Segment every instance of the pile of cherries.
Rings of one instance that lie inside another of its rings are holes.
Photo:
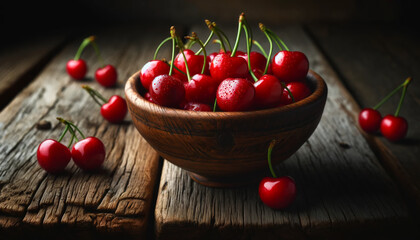
[[[358,119],[360,127],[367,133],[376,133],[379,129],[383,136],[389,140],[394,142],[402,139],[406,136],[408,129],[408,124],[405,118],[398,116],[404,99],[406,94],[407,88],[413,78],[409,77],[400,85],[391,92],[376,105],[372,108],[365,108],[359,113],[359,117]],[[388,99],[401,90],[402,87],[403,90],[397,109],[394,115],[389,114],[382,118],[381,114],[378,110]]]
[[[176,34],[174,26],[170,30],[170,37],[166,38],[156,49],[153,60],[149,61],[140,70],[140,81],[144,88],[143,97],[151,102],[162,106],[181,109],[197,111],[245,111],[272,108],[289,104],[300,100],[310,95],[311,91],[306,82],[309,65],[308,59],[302,52],[289,50],[282,40],[272,31],[262,24],[258,25],[269,41],[270,47],[268,56],[259,43],[252,39],[251,30],[242,12],[239,18],[239,25],[235,43],[233,47],[224,33],[214,22],[206,21],[207,26],[211,31],[206,41],[202,42],[194,32],[185,38],[189,40],[185,45]],[[169,63],[164,60],[157,60],[157,55],[162,45],[172,40],[172,57]],[[221,47],[219,52],[207,54],[206,46],[215,34],[219,38],[215,41],[219,43]],[[242,31],[245,35],[247,48],[245,52],[239,51],[238,47]],[[272,57],[273,47],[273,41],[280,50]],[[200,48],[196,53],[189,48],[195,44],[199,44]],[[259,47],[262,53],[251,51],[253,44]],[[176,46],[180,52],[175,56]]]

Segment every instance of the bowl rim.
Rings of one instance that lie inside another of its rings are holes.
[[[125,85],[125,93],[127,101],[129,101],[138,108],[150,112],[159,112],[169,116],[175,116],[178,118],[206,118],[219,119],[228,118],[266,116],[269,114],[287,112],[313,103],[327,96],[327,86],[323,78],[317,73],[310,69],[309,70],[307,76],[315,79],[315,89],[311,94],[311,95],[297,102],[283,106],[265,109],[254,110],[248,111],[226,112],[221,111],[217,112],[209,112],[191,111],[161,106],[150,102],[144,98],[136,89],[136,79],[139,79],[140,70],[130,76]]]

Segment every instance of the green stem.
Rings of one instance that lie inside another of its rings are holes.
[[[155,51],[154,55],[153,60],[156,60],[158,52],[159,52],[161,48],[167,41],[171,40],[171,37],[169,37],[165,39],[160,43]]]
[[[204,43],[200,40],[195,32],[193,32],[191,37],[189,36],[185,37],[190,41],[197,42],[201,47],[202,50],[203,48],[203,53],[204,57],[202,71],[201,69],[201,74],[204,74],[205,68],[206,70],[207,58],[207,53],[205,49]]]
[[[79,140],[77,137],[75,132],[71,126],[69,125],[70,126],[69,130],[72,135],[72,137],[71,141],[69,145],[71,146],[71,144],[73,141],[73,139],[76,139],[76,141],[80,141]],[[84,138],[82,135],[83,139],[84,139]]]
[[[202,48],[195,53],[195,55],[199,55],[207,45],[210,41],[214,34],[214,33],[212,30],[208,37],[205,43],[204,44],[204,48]]]
[[[411,77],[410,77],[406,79],[404,83],[401,84],[391,92],[385,97],[376,105],[372,108],[375,110],[376,110],[381,107],[384,103],[388,101],[390,97],[391,97],[395,94],[403,87],[407,85],[411,82]]]
[[[90,37],[84,39],[79,47],[79,48],[74,58],[75,61],[76,59],[76,61],[80,59],[82,53],[86,46],[90,44],[95,38],[94,36],[90,36]]]
[[[68,130],[69,126],[67,124],[65,129],[60,136],[58,140],[58,142],[61,142],[65,135],[69,129]]]
[[[188,65],[187,60],[185,54],[183,50],[181,50],[181,51],[184,61],[186,67],[186,71],[188,80],[188,82],[191,81],[191,78]]]
[[[254,40],[253,39],[253,44],[255,44],[260,50],[264,56],[264,57],[268,58],[267,54],[263,48],[258,41]]]
[[[98,47],[94,39],[93,41],[92,39],[91,44],[92,45],[99,60],[102,67],[106,67],[105,66],[104,60],[101,55]]]
[[[274,178],[277,178],[277,175],[276,175],[274,170],[272,166],[271,159],[272,151],[276,143],[276,140],[272,140],[270,143],[269,148],[268,146],[268,151],[267,155],[269,168],[271,173]]]
[[[176,42],[175,29],[173,25],[170,30],[171,37],[172,41],[172,52],[170,68],[169,74],[170,76],[172,75],[174,63],[175,55]]]
[[[216,97],[214,103],[213,108],[213,112],[216,112],[217,104],[217,99]]]
[[[245,24],[244,23],[243,28],[245,32],[246,40],[247,50],[248,66],[250,74],[255,82],[259,81],[258,80],[258,79],[253,72],[251,66],[250,55],[251,49],[250,42],[252,42],[252,39],[249,38],[249,34],[247,24]]]
[[[404,89],[403,87],[402,97],[401,95],[400,100],[396,111],[394,115],[395,116],[397,117],[398,116],[403,102],[406,94],[407,88],[412,79],[410,76],[409,79],[408,77],[404,83],[403,82]]]
[[[60,122],[66,125],[66,129],[68,129],[72,135],[72,139],[74,137],[78,142],[78,139],[72,127],[73,126],[75,125],[70,122],[60,117],[55,118]],[[82,137],[84,138],[84,135],[80,132]],[[77,129],[76,125],[75,128]]]
[[[73,133],[70,141],[67,147],[70,148],[75,138],[75,134],[74,136]],[[73,132],[74,132],[74,131],[73,130]],[[78,141],[78,140],[77,139],[77,141]]]
[[[86,85],[82,85],[81,87],[88,92],[95,101],[101,106],[106,103],[107,103],[107,100],[97,91],[91,88],[90,86]],[[97,97],[103,102],[102,104],[95,98]]]
[[[286,89],[291,98],[293,103],[295,102],[295,99],[292,93],[289,88],[288,88],[284,82],[281,82],[282,85],[284,89]]]
[[[206,23],[209,29],[216,34],[220,41],[221,46],[224,52],[226,52],[226,48],[223,42],[222,36],[220,34],[216,29],[215,26],[216,26],[215,23],[211,23],[209,20],[205,20]]]
[[[238,48],[240,39],[240,37],[242,29],[243,22],[242,22],[243,17],[243,13],[242,13],[239,18],[239,22],[238,27],[237,34],[234,47],[231,53],[231,57],[234,57]]]
[[[217,32],[219,32],[223,38],[223,39],[227,44],[230,51],[232,51],[232,48],[229,40],[226,34],[214,23],[214,26]]]
[[[269,54],[267,58],[267,62],[265,68],[263,76],[264,75],[267,73],[271,58],[273,49],[273,45],[272,40],[268,33],[264,31],[263,31],[269,42],[270,46]]]
[[[76,131],[80,133],[79,134],[83,137],[81,138],[85,139],[85,137],[81,130],[74,124],[72,123],[73,122],[67,121],[69,125],[70,125],[75,128]],[[70,130],[72,130],[71,128]]]
[[[267,31],[275,38],[273,39],[277,39],[282,45],[285,49],[286,51],[290,51],[286,44],[282,41],[280,37],[279,37],[271,30],[267,28]]]
[[[179,69],[179,68],[174,65],[173,66],[174,68],[182,74],[186,76],[188,75],[183,71]],[[166,61],[162,61],[165,63],[169,66],[171,65],[165,60]]]

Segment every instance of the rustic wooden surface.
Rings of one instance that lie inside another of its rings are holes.
[[[289,175],[296,179],[298,192],[297,200],[290,209],[283,211],[273,211],[261,203],[258,196],[257,184],[239,189],[214,189],[204,187],[193,182],[185,171],[165,161],[163,167],[155,213],[157,236],[162,239],[169,239],[178,232],[182,232],[185,239],[205,238],[242,239],[281,238],[292,239],[315,238],[349,238],[365,236],[392,238],[401,235],[410,236],[408,232],[402,232],[396,229],[406,229],[411,221],[407,207],[395,185],[382,167],[358,129],[352,113],[359,110],[358,106],[340,82],[339,78],[318,49],[301,28],[295,27],[275,29],[293,49],[304,51],[310,60],[310,67],[326,79],[329,89],[329,94],[323,117],[316,131],[297,153],[279,166],[278,172],[284,175]],[[265,38],[259,38],[260,42]]]
[[[399,143],[391,143],[379,135],[368,138],[374,150],[380,155],[383,162],[399,182],[401,186],[409,191],[420,209],[420,161],[418,161],[420,153],[420,108],[420,69],[416,66],[420,66],[420,48],[418,44],[418,35],[417,30],[409,27],[395,28],[389,32],[389,26],[374,25],[360,26],[351,25],[343,26],[318,26],[314,25],[310,30],[319,44],[330,58],[336,68],[341,74],[344,82],[362,107],[372,107],[409,76],[413,77],[414,81],[410,85],[400,115],[406,118],[409,124],[408,137]],[[397,94],[379,109],[383,115],[394,114],[401,94]]]
[[[56,36],[49,36],[34,38],[27,42],[14,44],[8,47],[2,46],[0,50],[0,110],[9,103],[12,98],[30,82],[33,80],[34,75],[37,75],[48,62],[59,50],[65,42],[66,37],[58,35]]]
[[[0,199],[0,237],[7,233],[12,237],[31,230],[41,236],[63,232],[72,236],[85,232],[118,234],[118,236],[130,236],[140,237],[145,235],[150,216],[154,189],[159,171],[159,156],[137,132],[127,116],[125,123],[118,125],[109,124],[100,116],[99,107],[80,86],[81,83],[88,84],[97,89],[107,97],[116,94],[123,95],[123,86],[127,78],[140,67],[152,53],[156,43],[145,39],[163,38],[166,32],[156,34],[149,32],[141,36],[131,28],[112,30],[98,35],[97,42],[107,63],[114,64],[118,70],[119,78],[117,88],[103,89],[93,80],[94,71],[99,65],[93,49],[87,49],[82,56],[87,62],[90,68],[85,81],[79,82],[70,79],[65,71],[66,62],[73,57],[82,38],[70,44],[61,52],[52,61],[33,82],[16,97],[0,114]],[[107,157],[102,170],[92,173],[83,172],[72,163],[67,168],[65,173],[56,175],[48,174],[38,166],[35,154],[39,143],[45,138],[58,138],[63,128],[55,119],[57,115],[73,121],[88,135],[93,135],[103,140],[107,150]],[[53,127],[49,130],[37,130],[34,125],[41,120],[51,121]],[[39,233],[40,228],[49,230]]]

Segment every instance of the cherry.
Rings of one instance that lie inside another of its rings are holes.
[[[207,104],[200,103],[188,102],[188,103],[184,105],[183,109],[185,110],[198,111],[208,111],[208,112],[212,111],[212,108]]]
[[[280,101],[280,106],[291,104],[291,103],[299,101],[307,97],[311,94],[311,91],[307,85],[303,82],[291,82],[286,85],[287,89],[285,87]],[[288,88],[291,93],[293,97],[294,98],[292,98],[287,90]]]
[[[105,159],[106,154],[104,145],[101,140],[95,137],[87,137],[77,142],[72,148],[71,155],[75,164],[82,169],[89,171],[97,169],[101,166]]]
[[[82,59],[78,59],[76,60],[72,59],[67,62],[66,67],[67,73],[73,78],[77,80],[81,80],[85,77],[87,70],[87,66],[86,62]]]
[[[371,108],[364,108],[359,114],[358,120],[359,122],[360,127],[365,131],[369,133],[373,133],[379,130],[381,123],[382,117],[379,111],[376,110]]]
[[[168,64],[160,60],[151,60],[142,67],[140,74],[140,80],[144,88],[148,90],[150,85],[154,78],[160,75],[167,74],[169,73],[170,67]]]
[[[209,104],[213,103],[216,96],[216,92],[218,87],[218,83],[211,77],[203,74],[195,74],[189,82],[184,84],[185,88],[185,99],[190,102],[196,102]]]
[[[255,70],[261,70],[263,74],[267,62],[267,58],[262,54],[258,52],[251,52],[250,55],[250,61],[251,69]],[[238,55],[238,56],[244,58],[248,63],[248,57],[246,53]]]
[[[255,91],[255,103],[257,108],[268,108],[276,106],[280,101],[282,97],[283,91],[283,87],[281,83],[275,76],[266,74],[266,75],[262,76],[258,81],[254,83]]]
[[[246,78],[248,75],[248,68],[247,63],[244,58],[238,57],[232,57],[226,53],[220,53],[215,57],[211,63],[210,68],[210,73],[213,79],[219,83],[225,79],[230,78]]]
[[[217,100],[217,104],[221,110],[226,111],[243,111],[248,109],[252,106],[254,98],[255,93],[255,89],[253,84],[249,81],[243,78],[227,78],[221,82],[217,90],[216,96]]]
[[[291,177],[287,176],[281,177],[279,178],[276,176],[271,164],[271,152],[276,142],[274,139],[270,144],[268,151],[268,161],[269,167],[273,177],[266,177],[262,179],[259,185],[259,196],[263,203],[271,208],[276,209],[281,209],[285,208],[291,204],[294,200],[296,196],[296,186],[295,182]]]
[[[154,102],[149,92],[146,92],[143,97],[148,101],[152,103],[154,103]]]
[[[55,173],[63,171],[69,162],[71,158],[71,154],[69,149],[64,145],[57,141],[53,139],[47,139],[42,141],[38,147],[37,152],[37,159],[40,166],[46,171],[50,173]]]
[[[105,87],[111,87],[115,85],[117,81],[117,72],[114,66],[108,64],[104,67],[102,68],[98,68],[95,73],[95,78],[99,84]]]
[[[389,140],[392,141],[398,141],[402,139],[406,136],[408,129],[408,124],[405,118],[397,116],[390,115],[386,115],[382,120],[380,124],[380,130],[383,136]]]
[[[86,85],[82,85],[82,88],[86,90],[91,96],[97,104],[101,106],[101,115],[108,121],[112,123],[119,123],[123,121],[127,113],[127,105],[125,100],[121,97],[117,95],[114,95],[110,97],[108,101],[98,92],[90,87]]]
[[[204,56],[202,55],[196,55],[193,51],[189,49],[185,49],[184,54],[187,60],[190,75],[200,74],[202,71],[203,66],[204,62]],[[180,52],[175,58],[174,64],[176,67],[184,72],[186,72],[186,68],[184,59],[182,54]],[[178,78],[183,81],[187,81],[187,76],[184,75],[177,70],[175,68],[175,73]],[[209,75],[208,69],[209,69],[207,61],[205,68],[206,71],[203,73]],[[183,77],[178,77],[178,76],[182,76]]]
[[[156,77],[151,83],[149,88],[149,92],[154,102],[159,105],[169,107],[177,107],[185,97],[185,91],[184,86],[181,80],[180,80],[175,77],[166,74],[162,75]]]
[[[305,54],[301,52],[297,51],[280,51],[273,57],[272,64],[272,73],[282,81],[287,82],[285,83],[304,80],[308,72],[309,68],[309,62]]]

